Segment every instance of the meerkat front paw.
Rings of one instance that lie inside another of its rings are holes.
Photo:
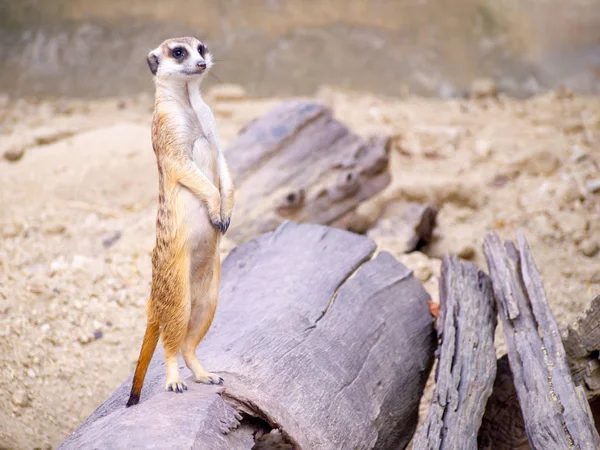
[[[166,390],[171,392],[182,393],[187,390],[188,390],[186,383],[180,380],[175,380],[177,381],[170,381],[172,382],[167,381],[166,386]]]
[[[213,226],[221,232],[223,233],[226,228],[221,216],[221,197],[219,191],[215,189],[214,194],[208,199],[207,204],[207,208],[210,219]]]
[[[194,376],[196,382],[198,383],[218,385],[222,385],[224,382],[223,378],[219,376],[212,373],[206,372],[203,373],[198,375]]]

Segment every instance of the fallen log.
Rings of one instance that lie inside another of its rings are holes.
[[[497,306],[503,325],[508,357],[516,391],[523,416],[523,422],[530,446],[535,449],[562,449],[567,448],[600,449],[600,438],[595,428],[593,418],[582,387],[574,385],[571,375],[558,327],[549,308],[539,272],[536,267],[526,240],[522,233],[517,233],[518,248],[509,240],[503,246],[497,234],[491,233],[484,239],[484,251],[493,285]]]
[[[567,360],[575,386],[583,387],[592,412],[597,429],[600,424],[600,362],[598,358],[600,354],[600,295],[592,301],[588,307],[575,322],[561,331],[562,338]],[[493,392],[488,402],[478,441],[480,450],[507,450],[512,449],[525,450],[530,449],[525,431],[522,415],[507,356],[505,355],[499,359],[496,379]]]
[[[487,400],[491,393],[496,371],[496,362],[494,342],[494,334],[496,326],[496,312],[490,278],[471,263],[462,263],[455,257],[446,256],[442,263],[440,285],[440,310],[437,322],[438,337],[441,342],[439,358],[436,375],[436,385],[429,411],[425,422],[413,439],[412,450],[431,449],[477,449],[477,434],[484,413]]]
[[[225,151],[236,190],[236,204],[231,228],[226,236],[238,243],[273,230],[285,220],[329,225],[358,206],[361,202],[373,196],[385,188],[391,181],[388,165],[388,156],[391,139],[387,136],[361,137],[353,133],[343,124],[334,118],[330,109],[322,104],[298,101],[288,101],[282,103],[263,116],[250,123],[241,131],[239,136]]]
[[[181,395],[164,391],[164,362],[159,348],[149,369],[139,406],[124,408],[132,379],[127,381],[78,428],[59,448],[130,449],[154,448],[251,449],[275,440],[293,449],[398,449],[407,445],[417,425],[418,405],[432,365],[436,340],[426,292],[408,269],[385,252],[373,257],[376,245],[368,238],[348,232],[317,225],[286,223],[273,232],[261,236],[235,248],[223,262],[220,301],[212,327],[197,351],[205,367],[225,378],[224,386],[199,385],[191,382],[191,373],[181,364],[190,389]]]

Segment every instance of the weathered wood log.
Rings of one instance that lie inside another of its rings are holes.
[[[494,336],[496,325],[496,312],[490,278],[471,263],[462,263],[455,257],[446,257],[442,261],[440,285],[440,311],[437,321],[438,338],[441,342],[440,352],[436,375],[436,385],[431,405],[425,422],[415,437],[412,446],[413,450],[430,449],[477,449],[477,434],[484,413],[487,400],[491,393],[496,372],[496,360],[494,342]]]
[[[432,366],[436,340],[426,292],[408,269],[385,252],[373,257],[376,245],[368,238],[348,232],[318,225],[286,223],[273,232],[261,236],[235,248],[223,263],[219,306],[211,329],[198,349],[198,355],[207,369],[219,374],[226,380],[223,387],[194,384],[189,371],[182,366],[190,390],[180,395],[164,391],[164,362],[159,348],[149,369],[139,406],[124,408],[131,381],[127,381],[76,430],[60,448],[129,449],[154,448],[249,449],[259,442],[279,440],[296,449],[402,449],[413,435],[417,422],[419,401]]]
[[[225,151],[236,188],[236,206],[228,237],[237,243],[273,230],[285,220],[323,224],[330,224],[353,209],[361,202],[375,195],[389,184],[388,156],[391,139],[386,136],[364,138],[354,134],[343,124],[334,118],[331,111],[327,106],[316,103],[296,101],[288,101],[279,105],[264,116],[248,124],[241,132],[238,138]]]
[[[509,240],[503,246],[497,234],[491,233],[484,239],[484,251],[493,283],[494,292],[503,326],[508,356],[530,446],[535,449],[562,449],[567,448],[600,449],[600,438],[595,428],[590,409],[581,386],[575,386],[571,377],[558,327],[550,311],[539,272],[535,265],[527,241],[521,232],[517,233],[518,248]]]
[[[588,401],[590,405],[596,426],[600,425],[600,413],[598,406],[600,395],[600,362],[598,358],[600,351],[600,295],[592,301],[588,307],[573,324],[562,330],[561,334],[567,360],[574,383],[584,389]],[[506,354],[498,360],[498,368],[493,392],[488,402],[479,437],[479,450],[507,450],[512,449],[525,450],[530,448],[525,431],[522,415],[511,371]]]

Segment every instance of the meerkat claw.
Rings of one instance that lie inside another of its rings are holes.
[[[178,382],[172,382],[167,385],[167,391],[171,392],[182,393],[186,390],[188,390],[188,388],[185,382],[181,381],[176,381]]]
[[[225,234],[229,227],[231,222],[231,219],[228,218],[225,222],[224,225],[223,234]]]
[[[197,383],[209,384],[214,385],[223,385],[224,381],[222,377],[216,375],[211,373],[206,373],[206,375],[202,375],[194,378]]]

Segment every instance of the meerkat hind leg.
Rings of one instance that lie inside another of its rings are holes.
[[[182,354],[186,364],[193,374],[196,382],[208,384],[223,384],[223,379],[218,375],[208,372],[201,364],[196,354],[196,348],[208,331],[212,322],[217,303],[219,275],[218,270],[213,275],[207,290],[201,289],[195,294],[199,297],[192,300],[192,308],[187,335],[182,346]]]
[[[184,259],[180,267],[176,268],[177,275],[176,282],[171,285],[172,289],[169,293],[169,302],[174,302],[179,303],[174,307],[168,309],[170,313],[168,317],[162,318],[161,322],[165,324],[161,334],[165,355],[166,377],[166,390],[180,393],[187,389],[187,385],[181,380],[180,375],[178,355],[186,337],[190,314],[189,269],[189,263]]]

